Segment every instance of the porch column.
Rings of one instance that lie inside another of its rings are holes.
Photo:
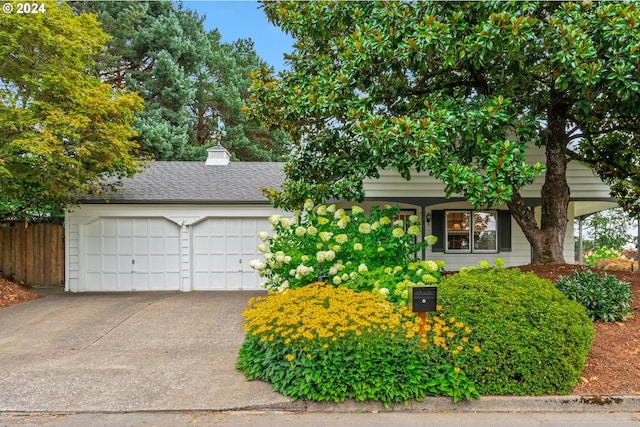
[[[584,216],[580,216],[579,218],[578,216],[579,233],[578,240],[578,263],[579,265],[583,265],[583,228],[582,230]]]

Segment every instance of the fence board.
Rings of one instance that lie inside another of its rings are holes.
[[[64,227],[57,224],[29,224],[25,222],[7,222],[0,225],[0,272],[24,284],[34,286],[41,286],[62,285],[64,281]]]

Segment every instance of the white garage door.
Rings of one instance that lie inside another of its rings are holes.
[[[84,237],[86,258],[85,265],[85,291],[125,291],[180,290],[180,259],[179,226],[163,218],[102,218],[86,225]]]
[[[211,218],[193,226],[193,271],[194,289],[199,290],[228,289],[262,289],[259,285],[265,280],[258,276],[257,272],[249,267],[249,262],[254,259],[262,259],[257,247],[260,242],[256,235],[260,231],[271,232],[271,226],[267,218],[241,217],[243,218]]]

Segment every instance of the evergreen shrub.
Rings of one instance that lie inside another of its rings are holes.
[[[448,316],[454,317],[472,329],[474,340],[483,350],[479,353],[470,353],[465,369],[466,374],[476,385],[480,393],[488,395],[563,394],[569,393],[579,378],[594,336],[593,326],[581,305],[569,300],[548,281],[516,269],[484,268],[447,276],[438,287],[438,299]]]

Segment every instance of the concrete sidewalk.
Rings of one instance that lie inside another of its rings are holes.
[[[47,297],[0,310],[0,414],[89,413],[223,411],[250,410],[300,412],[459,412],[631,412],[640,410],[640,396],[596,397],[571,396],[523,397],[485,397],[469,402],[454,404],[447,398],[428,398],[421,402],[393,405],[388,409],[378,402],[348,402],[338,403],[294,402],[271,389],[271,385],[258,381],[247,381],[235,368],[236,355],[243,339],[241,313],[250,297],[265,293],[251,292],[132,293],[78,294],[65,293],[59,288],[38,290]]]

